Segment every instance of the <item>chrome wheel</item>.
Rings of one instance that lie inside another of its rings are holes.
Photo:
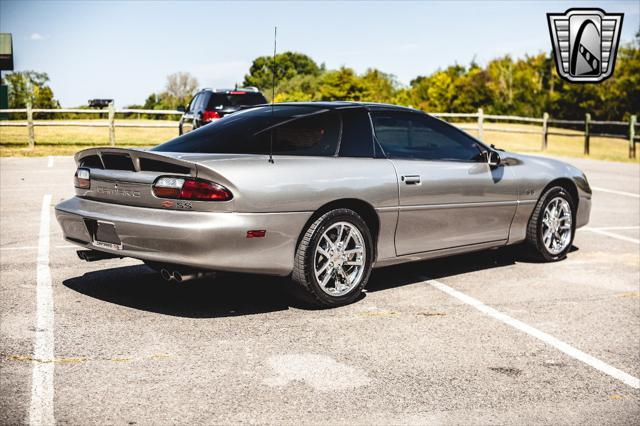
[[[542,241],[547,251],[553,255],[557,255],[566,249],[571,242],[572,232],[572,216],[571,207],[568,201],[561,197],[554,197],[547,205],[544,211],[542,221]]]
[[[348,293],[360,283],[365,272],[366,248],[363,236],[356,226],[348,222],[337,222],[328,227],[318,240],[314,254],[314,273],[320,288],[330,296],[342,296]]]

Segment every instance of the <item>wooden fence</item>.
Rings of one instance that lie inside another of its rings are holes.
[[[105,127],[109,128],[109,141],[111,146],[115,146],[116,142],[115,135],[115,127],[143,128],[178,128],[178,122],[172,123],[158,123],[146,122],[142,123],[130,122],[126,122],[129,120],[120,120],[116,121],[115,114],[139,114],[162,115],[177,115],[181,116],[183,112],[172,110],[121,109],[115,109],[112,102],[106,110],[98,109],[70,109],[66,108],[54,109],[33,109],[29,106],[23,109],[0,109],[0,114],[17,113],[26,113],[26,122],[0,121],[0,127],[22,127],[26,126],[28,129],[28,141],[30,149],[35,147],[35,135],[34,128],[38,126],[66,126],[89,127]],[[106,123],[87,122],[83,120],[75,121],[54,121],[46,120],[34,121],[33,115],[37,113],[60,114],[64,113],[101,115],[107,114],[108,118]]]
[[[628,141],[629,153],[629,158],[636,158],[636,144],[640,139],[640,132],[636,132],[639,125],[636,115],[631,115],[629,121],[600,121],[592,120],[589,113],[585,114],[585,120],[571,120],[551,119],[548,113],[544,113],[542,118],[496,115],[486,115],[480,107],[477,113],[432,113],[431,115],[445,119],[450,118],[476,119],[476,124],[456,124],[461,129],[476,131],[479,139],[483,141],[484,131],[529,134],[539,134],[541,138],[541,150],[545,151],[548,146],[548,139],[550,135],[584,138],[584,147],[583,151],[585,155],[590,155],[590,137],[602,137],[615,138]],[[540,130],[526,129],[511,129],[492,126],[490,122],[498,121],[540,124]],[[550,125],[568,125],[581,128],[582,132],[571,132],[555,130],[550,130]],[[598,132],[593,130],[603,126],[612,127],[624,126],[624,131],[619,133],[608,133]]]
[[[592,120],[590,114],[586,114],[584,120],[564,120],[552,118],[545,112],[541,118],[530,117],[484,114],[481,108],[475,113],[432,113],[431,115],[445,119],[459,119],[472,120],[474,124],[462,123],[453,123],[462,129],[476,131],[479,139],[483,140],[485,131],[527,134],[539,134],[541,139],[541,150],[546,151],[548,144],[549,135],[584,138],[584,155],[590,155],[590,138],[596,136],[622,139],[628,141],[629,151],[629,158],[636,158],[636,144],[640,138],[640,132],[636,132],[639,125],[636,115],[631,115],[629,121],[600,121]],[[34,128],[38,126],[72,126],[95,127],[108,127],[110,145],[115,146],[115,127],[161,128],[177,128],[179,123],[154,123],[150,122],[138,123],[115,119],[116,114],[144,114],[167,115],[183,115],[180,111],[169,110],[115,109],[114,105],[110,104],[108,110],[90,109],[33,109],[29,107],[22,109],[0,109],[0,114],[11,113],[26,113],[27,122],[0,121],[0,127],[7,126],[26,126],[28,130],[28,142],[31,149],[35,146],[35,139]],[[53,121],[45,120],[35,121],[32,116],[37,113],[46,113],[50,114],[63,113],[92,114],[108,114],[108,120],[104,123],[86,122],[82,120],[78,121]],[[531,123],[540,125],[540,129],[513,129],[491,126],[491,122],[508,122]],[[567,125],[583,129],[582,132],[573,132],[550,130],[550,125]],[[605,133],[594,131],[603,126],[614,128],[624,126],[624,131],[617,133]]]

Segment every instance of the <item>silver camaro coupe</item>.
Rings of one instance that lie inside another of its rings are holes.
[[[121,257],[141,259],[168,280],[181,281],[206,275],[212,271],[230,271],[289,276],[304,298],[320,306],[339,306],[356,300],[366,284],[372,268],[521,243],[544,262],[563,259],[571,247],[576,228],[588,223],[591,204],[591,191],[584,173],[574,167],[556,160],[510,153],[488,146],[455,127],[422,112],[390,105],[337,102],[269,104],[246,109],[148,150],[93,148],[76,153],[75,197],[56,205],[56,216],[67,240],[85,248],[77,253],[87,261]]]

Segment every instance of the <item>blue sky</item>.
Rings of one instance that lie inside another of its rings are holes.
[[[471,2],[243,2],[102,2],[10,1],[0,0],[0,31],[13,33],[16,70],[34,70],[48,72],[56,98],[65,106],[81,105],[96,97],[114,98],[118,106],[142,102],[151,92],[163,90],[167,74],[184,70],[195,75],[203,87],[228,87],[241,82],[253,58],[273,52],[273,26],[278,25],[278,51],[292,50],[305,53],[329,68],[348,66],[360,72],[371,66],[396,75],[401,83],[408,84],[411,79],[454,63],[467,64],[474,58],[482,64],[499,55],[510,54],[519,57],[551,50],[545,12],[562,12],[571,7],[600,7],[609,12],[625,12],[622,41],[630,41],[640,27],[640,1],[586,2]]]

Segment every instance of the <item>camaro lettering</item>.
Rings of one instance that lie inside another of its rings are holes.
[[[97,187],[96,190],[97,192],[102,194],[115,196],[132,197],[140,197],[140,191],[121,189],[117,188]]]

